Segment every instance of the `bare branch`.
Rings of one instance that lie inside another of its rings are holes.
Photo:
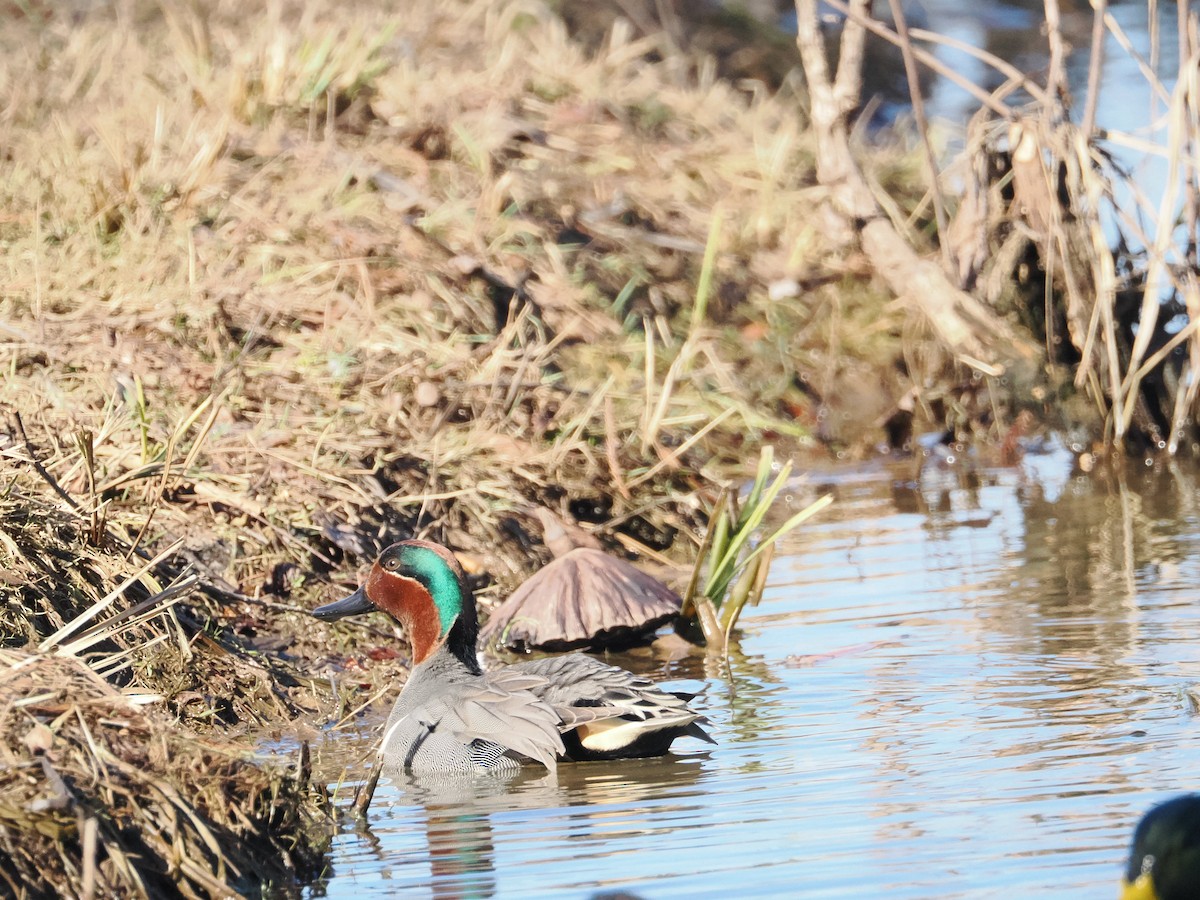
[[[851,0],[851,14],[843,26],[834,89],[835,97],[842,111],[847,115],[857,107],[860,101],[862,84],[862,65],[866,34],[865,22],[872,20],[869,13],[869,0]]]
[[[817,12],[817,0],[796,0],[797,14],[797,44],[801,57],[810,95],[819,92],[828,92],[832,90],[822,34],[819,25],[819,18]]]
[[[947,219],[945,201],[940,182],[940,174],[935,154],[929,136],[928,125],[912,46],[903,9],[900,0],[889,0],[903,57],[913,112],[922,142],[927,165],[929,169],[931,190],[939,238],[939,243],[946,272],[953,272],[957,270],[950,243],[947,239]]]
[[[1047,93],[1053,98],[1060,98],[1065,95],[1067,88],[1065,65],[1068,48],[1062,34],[1060,14],[1058,0],[1044,0],[1047,34],[1050,52],[1047,79]]]
[[[1090,140],[1094,130],[1096,111],[1098,103],[1100,78],[1104,55],[1104,39],[1105,35],[1104,20],[1107,7],[1107,0],[1093,0],[1094,16],[1091,39],[1086,99],[1081,129],[1085,137]]]

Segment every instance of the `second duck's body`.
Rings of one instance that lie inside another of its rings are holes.
[[[317,618],[332,619],[378,608],[394,616],[406,628],[412,647],[414,668],[388,720],[381,749],[385,769],[432,773],[473,773],[514,769],[532,759],[552,770],[559,758],[578,760],[652,756],[666,753],[673,739],[686,734],[712,742],[700,726],[705,720],[686,705],[690,695],[665,692],[648,680],[578,653],[536,660],[485,673],[478,664],[475,647],[478,628],[475,604],[458,562],[446,548],[425,541],[404,541],[386,548],[356,593],[313,610]]]

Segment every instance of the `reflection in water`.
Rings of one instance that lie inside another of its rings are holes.
[[[496,891],[495,868],[495,853],[490,824],[486,815],[478,813],[464,813],[451,808],[426,806],[428,815],[426,831],[430,857],[432,895],[440,900],[457,900],[494,897]]]
[[[642,822],[642,810],[653,807],[659,820],[694,819],[706,797],[700,756],[628,761],[617,767],[607,763],[565,765],[553,776],[537,769],[508,775],[470,776],[404,776],[380,783],[371,811],[371,825],[345,838],[355,849],[336,862],[333,878],[322,885],[320,896],[337,896],[341,867],[368,868],[380,875],[379,889],[387,893],[422,892],[437,898],[484,898],[502,895],[498,885],[497,830],[517,816],[523,821],[518,837],[545,854],[558,853],[575,865],[594,866],[597,873],[581,880],[580,887],[611,888],[610,896],[619,896],[625,880],[616,866],[610,874],[603,871],[617,844],[625,842],[637,843],[653,831]],[[404,822],[404,846],[412,844],[412,827],[420,822],[424,842],[399,853],[393,828],[396,820]]]
[[[1200,486],[1190,470],[1134,467],[1081,476],[1069,451],[1051,445],[1014,468],[989,468],[971,460],[904,461],[829,472],[810,480],[837,495],[835,506],[781,548],[763,604],[747,613],[742,639],[725,667],[693,658],[662,663],[649,654],[615,660],[703,691],[698,704],[713,718],[718,747],[663,760],[562,766],[554,779],[535,771],[510,781],[477,779],[380,785],[367,831],[343,833],[335,844],[331,876],[310,896],[575,897],[625,891],[646,898],[725,896],[955,898],[1112,896],[1133,823],[1155,800],[1191,787],[1200,724],[1187,697],[1199,680]],[[801,506],[815,487],[799,486],[793,502]]]
[[[394,785],[425,809],[425,829],[430,871],[431,895],[442,900],[461,900],[465,898],[489,898],[496,894],[495,849],[489,814],[495,807],[495,798],[504,798],[519,786],[522,775],[508,776],[498,775],[482,778],[414,776],[397,780]],[[555,803],[558,798],[551,796],[548,801]]]

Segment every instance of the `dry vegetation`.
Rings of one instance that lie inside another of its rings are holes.
[[[1173,34],[1156,4],[1147,6],[1149,47],[1138,49],[1103,0],[1092,4],[1091,46],[1075,49],[1089,61],[1088,80],[1073,109],[1066,60],[1072,52],[1057,0],[1043,2],[1047,60],[1043,83],[984,51],[963,47],[1004,79],[990,94],[937,63],[927,45],[953,42],[937,33],[905,27],[899,3],[888,4],[898,17],[891,29],[866,17],[867,0],[827,0],[852,23],[844,29],[841,57],[846,58],[868,30],[904,48],[910,83],[915,83],[917,60],[972,93],[981,104],[968,129],[966,149],[942,180],[932,148],[926,153],[942,256],[941,272],[963,290],[947,291],[946,308],[964,298],[990,315],[1000,312],[1042,342],[1046,363],[1041,384],[1021,398],[1045,417],[1064,425],[1072,419],[1102,423],[1103,446],[1118,453],[1200,452],[1200,171],[1194,158],[1200,142],[1200,88],[1196,76],[1200,53],[1200,17],[1186,4],[1176,4]],[[1106,46],[1115,46],[1136,66],[1143,83],[1124,86],[1123,102],[1143,91],[1149,113],[1144,128],[1137,135],[1097,127]],[[1159,196],[1149,196],[1128,164],[1131,155],[1166,160]],[[994,343],[1007,326],[986,325],[955,344],[971,350]],[[1177,69],[1162,65],[1166,35],[1177,45]],[[929,146],[921,102],[914,98],[914,116]],[[823,132],[817,113],[822,92],[814,89],[814,131]],[[1091,411],[1069,408],[1076,397],[1090,400]],[[948,197],[944,183],[962,185],[961,197]],[[832,157],[842,167],[851,156],[843,149]],[[866,232],[861,243],[880,269]],[[811,0],[798,0],[797,7],[815,8]],[[805,58],[806,72],[814,70],[813,58]]]
[[[255,765],[225,743],[198,742],[146,710],[146,698],[119,691],[73,656],[47,656],[0,650],[0,769],[4,798],[0,805],[0,892],[6,896],[155,896],[210,897],[275,888],[283,892],[319,873],[329,828],[313,810],[321,809],[320,795],[308,796],[308,773],[286,775]]]
[[[417,528],[477,554],[491,573],[510,582],[530,568],[507,512],[526,499],[570,508],[642,543],[663,548],[680,526],[698,532],[692,494],[756,457],[761,437],[821,437],[854,448],[861,433],[839,419],[869,426],[911,383],[892,368],[903,352],[918,372],[937,371],[946,358],[861,275],[857,260],[827,253],[805,129],[793,98],[744,93],[647,39],[630,43],[618,33],[593,58],[576,47],[553,16],[536,3],[464,3],[347,10],[335,4],[130,3],[71,15],[61,6],[10,9],[3,34],[4,255],[3,330],[5,465],[29,477],[27,492],[64,509],[47,484],[58,484],[93,542],[156,551],[179,539],[174,572],[191,562],[215,602],[271,592],[309,606],[328,573],[353,581],[343,555],[368,556],[381,540]],[[911,162],[881,154],[876,178],[908,177]]]
[[[0,737],[5,748],[0,869],[67,892],[213,893],[221,881],[245,892],[312,872],[326,802],[286,760],[269,770],[188,737],[198,730],[227,737],[269,722],[329,719],[333,703],[310,679],[324,659],[352,654],[362,683],[385,688],[398,666],[302,615],[387,541],[414,533],[447,541],[506,587],[546,558],[513,514],[533,501],[592,520],[608,544],[667,551],[687,560],[705,530],[702,504],[730,474],[749,475],[764,441],[820,442],[855,453],[910,389],[927,402],[953,394],[953,357],[907,304],[892,302],[819,212],[830,192],[816,183],[813,145],[795,97],[726,83],[653,37],[633,39],[622,27],[590,55],[539,2],[344,4],[129,0],[109,6],[29,2],[0,6],[0,366],[0,636]],[[919,179],[914,155],[874,152],[860,162],[899,220],[921,199],[902,186]]]

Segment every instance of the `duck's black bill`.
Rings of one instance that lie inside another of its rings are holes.
[[[327,620],[334,620],[344,617],[373,611],[376,607],[367,597],[364,590],[361,586],[358,590],[346,597],[323,605],[313,609],[311,614],[318,619]]]

